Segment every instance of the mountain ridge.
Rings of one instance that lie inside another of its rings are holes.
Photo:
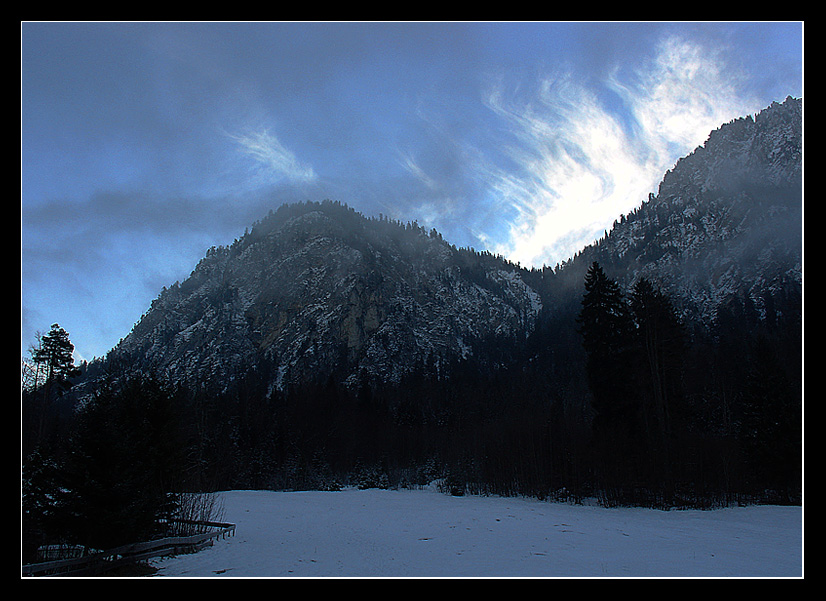
[[[667,170],[656,194],[634,211],[619,218],[603,239],[584,249],[556,269],[525,269],[487,252],[459,249],[417,224],[365,216],[338,202],[328,201],[281,205],[230,246],[211,248],[185,281],[164,289],[132,330],[107,356],[139,368],[163,372],[176,381],[199,385],[218,382],[224,384],[263,363],[275,390],[303,380],[333,378],[354,386],[364,378],[398,383],[413,370],[425,366],[434,373],[443,373],[447,366],[471,357],[482,365],[496,366],[534,332],[541,315],[554,313],[561,298],[575,304],[586,266],[597,260],[628,288],[640,276],[654,280],[673,296],[685,319],[711,324],[721,303],[734,294],[751,296],[762,311],[765,297],[802,282],[802,102],[790,97],[752,116],[736,119],[711,132],[706,142]]]
[[[356,365],[344,378],[353,381],[364,375],[398,381],[414,363],[434,362],[440,364],[468,355],[475,339],[486,336],[511,338],[530,331],[532,321],[541,306],[540,295],[524,282],[522,271],[502,259],[487,256],[488,267],[466,260],[471,252],[448,245],[434,230],[429,233],[418,226],[369,219],[337,202],[283,205],[230,247],[212,248],[184,282],[163,291],[133,330],[115,349],[115,355],[124,355],[181,380],[219,377],[253,364],[260,354],[277,370],[274,385],[278,388],[297,378],[331,376],[343,363]],[[202,356],[206,350],[213,352],[209,360]],[[219,371],[207,371],[210,364]]]
[[[576,257],[582,264],[575,271],[580,278],[586,265],[595,260],[606,266],[628,288],[641,276],[653,280],[669,292],[680,305],[685,318],[699,320],[708,327],[713,322],[718,306],[731,296],[749,296],[762,309],[762,297],[790,286],[799,288],[802,284],[802,99],[789,97],[782,103],[774,103],[756,115],[738,118],[712,131],[705,143],[680,160],[664,175],[657,192],[635,210],[617,220],[605,237],[582,250]]]

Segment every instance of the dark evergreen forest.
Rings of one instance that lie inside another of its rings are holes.
[[[187,388],[152,374],[135,375],[119,363],[73,366],[69,335],[57,325],[37,342],[25,371],[22,398],[22,484],[23,562],[32,561],[37,545],[65,541],[99,549],[163,534],[163,518],[174,512],[179,493],[236,489],[336,490],[341,487],[419,487],[436,480],[447,494],[520,495],[570,503],[593,497],[606,506],[635,505],[656,508],[708,508],[741,503],[800,504],[802,489],[802,298],[797,290],[765,298],[760,312],[748,296],[733,296],[718,311],[712,328],[681,322],[669,296],[644,278],[625,291],[598,262],[580,268],[532,273],[539,285],[555,291],[530,338],[504,346],[499,338],[484,356],[508,358],[495,368],[468,359],[438,370],[422,364],[400,385],[362,381],[358,387],[340,385],[336,377],[272,391],[264,384],[273,366],[264,361],[237,377],[221,394]],[[73,382],[88,380],[93,371],[98,383],[81,404],[72,390]],[[565,277],[574,285],[547,287],[552,279]]]

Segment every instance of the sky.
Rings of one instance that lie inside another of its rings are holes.
[[[77,362],[103,356],[126,336],[164,287],[185,279],[211,246],[229,245],[257,220],[284,203],[330,199],[344,203],[367,216],[384,216],[437,229],[449,243],[497,253],[525,267],[555,266],[598,238],[620,217],[642,204],[677,160],[705,142],[711,131],[733,119],[755,113],[788,96],[803,97],[803,22],[794,22],[108,22],[21,22],[21,355],[56,322],[68,332]]]

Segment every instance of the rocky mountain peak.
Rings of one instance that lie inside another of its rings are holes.
[[[149,368],[164,371],[181,381],[211,381],[226,379],[265,362],[276,387],[283,387],[292,381],[333,377],[352,382],[364,377],[396,381],[412,369],[425,364],[438,367],[478,351],[483,340],[525,337],[541,307],[540,295],[526,284],[524,271],[503,260],[454,247],[416,225],[367,218],[336,202],[285,205],[258,223],[231,246],[211,249],[186,281],[163,292],[143,318],[112,353]]]
[[[256,368],[274,389],[309,380],[357,383],[364,378],[397,383],[414,369],[436,373],[470,356],[481,365],[496,365],[530,336],[542,315],[553,314],[563,302],[568,312],[579,301],[583,272],[594,259],[626,287],[644,276],[666,290],[687,319],[711,324],[720,305],[733,295],[748,295],[759,308],[768,296],[800,286],[802,279],[802,100],[789,98],[754,115],[731,121],[711,133],[707,141],[666,173],[658,191],[632,213],[620,217],[605,238],[583,250],[554,273],[523,269],[497,256],[454,247],[433,230],[384,218],[367,217],[335,201],[311,202],[279,206],[228,247],[212,247],[186,280],[163,291],[132,331],[109,355],[137,368],[161,372],[186,385],[225,385]]]

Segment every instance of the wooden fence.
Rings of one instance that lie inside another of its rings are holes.
[[[92,576],[99,575],[119,566],[158,557],[196,552],[213,544],[213,539],[223,538],[235,535],[235,524],[214,522],[175,520],[175,522],[192,525],[201,528],[209,528],[209,531],[186,536],[169,537],[155,540],[124,545],[113,549],[82,557],[22,565],[22,576]]]

